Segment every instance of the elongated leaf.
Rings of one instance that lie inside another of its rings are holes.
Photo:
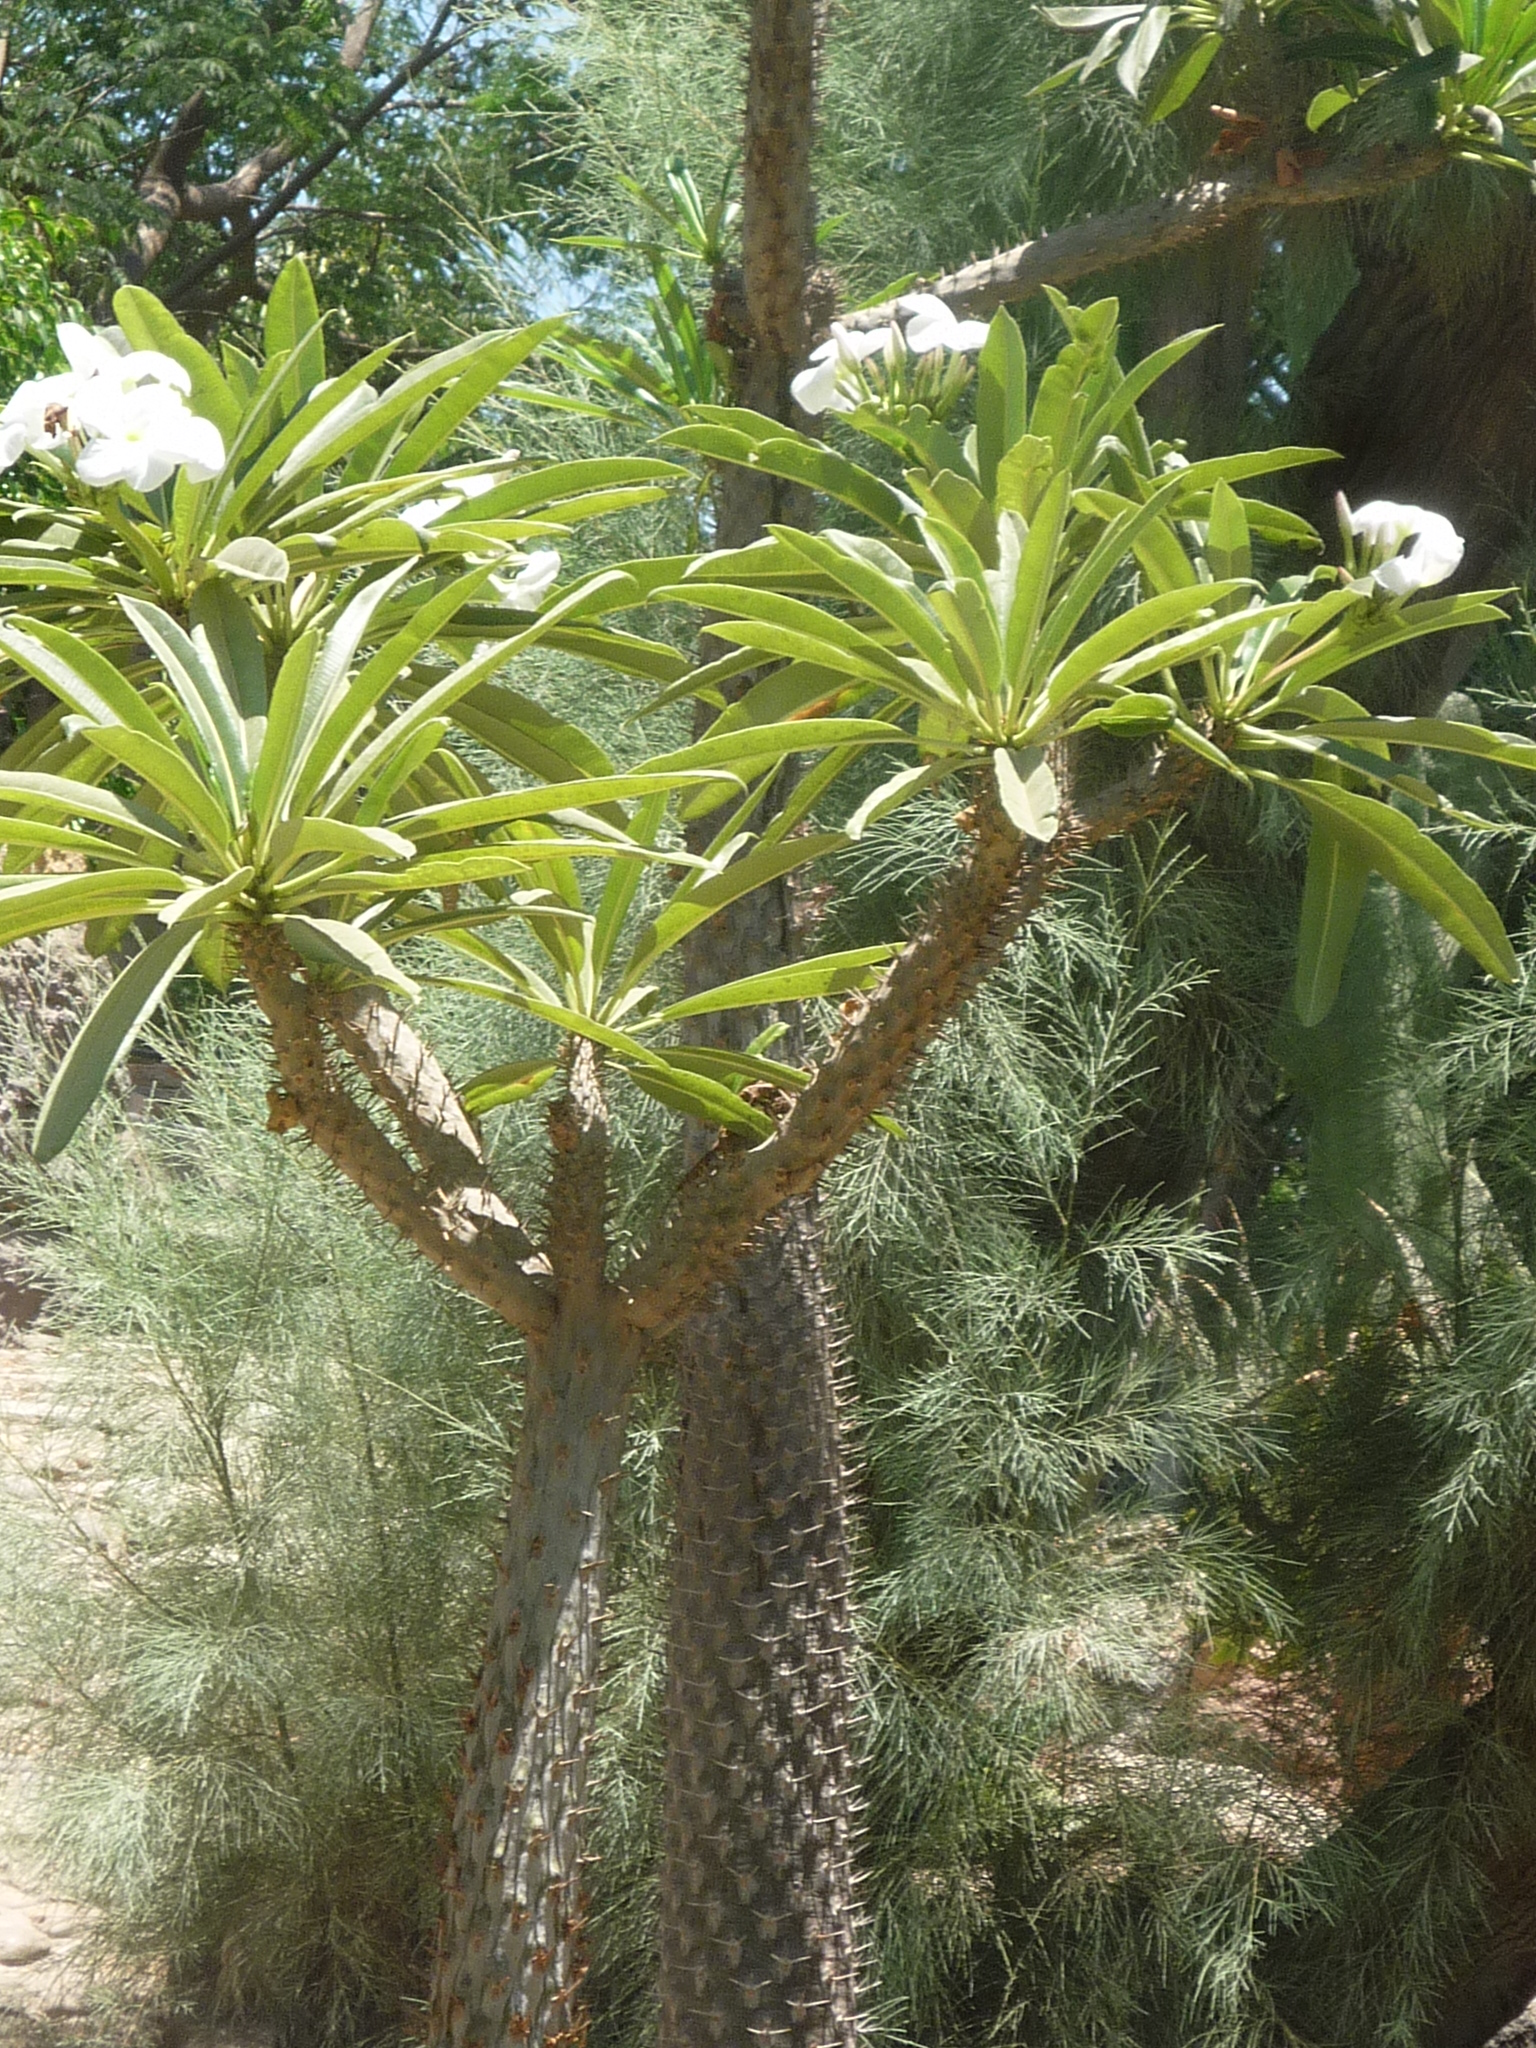
[[[1051,674],[1041,698],[1042,707],[1052,716],[1059,715],[1080,691],[1135,650],[1245,587],[1240,581],[1186,586],[1149,598],[1087,637]]]
[[[1225,480],[1218,482],[1213,489],[1206,537],[1206,559],[1214,578],[1245,578],[1251,574],[1251,550],[1247,520],[1241,501]]]
[[[97,918],[119,916],[127,918],[158,907],[161,898],[178,896],[186,886],[184,878],[173,871],[145,867],[75,875],[7,877],[0,884],[0,944]]]
[[[1384,803],[1323,782],[1308,780],[1281,784],[1365,863],[1418,903],[1496,979],[1514,980],[1518,964],[1497,912],[1475,881],[1439,846],[1402,814]]]
[[[1183,106],[1206,73],[1225,40],[1223,35],[1213,31],[1201,37],[1170,70],[1148,110],[1147,118],[1150,123],[1161,122]]]
[[[749,1080],[763,1080],[788,1091],[798,1091],[809,1083],[811,1076],[808,1071],[766,1058],[750,1051],[718,1047],[668,1046],[665,1053],[666,1062],[674,1068],[701,1074],[721,1081],[733,1090]]]
[[[94,724],[119,724],[137,731],[164,745],[171,745],[171,734],[120,670],[85,639],[41,620],[22,619],[0,627],[0,647],[21,667],[42,682],[74,712]]]
[[[545,817],[566,809],[594,810],[604,804],[717,781],[732,789],[742,787],[740,777],[717,770],[699,769],[668,773],[650,773],[643,768],[632,773],[549,784],[538,788],[505,792],[433,806],[396,817],[395,823],[424,843],[446,834],[484,829],[524,818]]]
[[[1467,755],[1527,770],[1536,770],[1536,743],[1516,735],[1440,718],[1384,717],[1324,720],[1304,728],[1307,732],[1329,737],[1412,746]]]
[[[826,955],[720,985],[667,1006],[656,1015],[662,1021],[803,1000],[870,986],[878,977],[877,970],[894,955],[895,947],[880,945]]]
[[[56,1072],[42,1104],[31,1147],[34,1157],[44,1165],[58,1155],[74,1136],[83,1119],[194,948],[201,928],[196,922],[187,928],[170,930],[153,939],[119,975],[97,1003]]]
[[[976,410],[978,479],[988,500],[995,496],[998,464],[1025,432],[1028,424],[1028,360],[1019,326],[1006,309],[999,309],[990,323],[987,339],[978,357]]]
[[[1298,957],[1292,997],[1300,1022],[1309,1028],[1324,1020],[1336,1000],[1345,961],[1364,901],[1373,867],[1356,846],[1342,838],[1320,815],[1313,820],[1298,934]]]
[[[168,849],[182,849],[187,842],[167,821],[144,807],[88,782],[44,773],[0,770],[0,798],[13,804],[42,809],[56,818],[82,817],[144,836]]]
[[[524,1100],[558,1072],[558,1063],[547,1059],[528,1059],[491,1068],[474,1077],[460,1093],[465,1108],[471,1116],[479,1117],[496,1108]]]
[[[622,1062],[623,1068],[631,1082],[675,1113],[761,1138],[771,1137],[776,1127],[772,1118],[743,1100],[722,1083],[702,1074],[689,1072],[660,1060],[643,1064]]]
[[[244,597],[225,578],[207,578],[194,593],[188,608],[195,638],[200,634],[206,640],[209,657],[232,691],[239,718],[246,721],[266,716],[268,707],[265,652],[257,623]]]
[[[707,880],[686,883],[641,936],[626,965],[622,987],[631,988],[654,961],[721,908],[753,890],[846,845],[846,834],[834,832],[809,835],[789,842],[756,847]]]
[[[57,849],[118,865],[142,865],[147,850],[141,841],[132,847],[116,844],[57,820],[42,820],[10,817],[0,814],[0,847],[10,850],[33,848]],[[18,863],[25,864],[22,854],[17,851]]]
[[[659,438],[662,448],[685,448],[714,462],[729,462],[801,484],[861,513],[891,533],[912,533],[911,507],[898,491],[846,456],[776,428],[760,439],[765,422],[753,417],[755,431],[742,432],[734,427],[704,426],[679,427]]]
[[[269,292],[263,323],[263,340],[268,358],[285,351],[292,357],[289,368],[292,395],[290,403],[307,396],[325,376],[325,351],[320,312],[309,270],[302,258],[295,256],[282,267]]]
[[[413,1001],[420,993],[420,986],[397,967],[383,947],[359,926],[337,920],[290,914],[282,919],[283,936],[299,958],[326,967],[345,970],[368,983],[376,983]]]
[[[230,691],[177,622],[159,608],[133,599],[124,599],[123,608],[161,664],[195,734],[232,817],[238,814],[248,777],[242,720]]]
[[[182,753],[139,732],[121,726],[83,727],[81,733],[116,761],[150,784],[212,852],[224,853],[236,827],[212,786],[202,778]]]

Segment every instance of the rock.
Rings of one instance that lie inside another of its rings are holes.
[[[38,1928],[29,1916],[15,1909],[0,1910],[0,1965],[8,1967],[22,1967],[44,1959],[52,1952],[52,1942]]]

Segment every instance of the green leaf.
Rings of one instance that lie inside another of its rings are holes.
[[[268,707],[265,652],[256,620],[242,594],[222,578],[209,578],[200,584],[190,600],[189,616],[195,635],[205,636],[215,666],[233,691],[236,708],[243,721],[265,717]]]
[[[956,763],[952,757],[901,770],[880,784],[864,798],[846,820],[844,830],[849,842],[858,842],[869,827],[920,790],[952,774]]]
[[[1365,898],[1373,866],[1353,844],[1341,838],[1323,818],[1316,817],[1312,826],[1298,936],[1298,958],[1293,990],[1294,1005],[1302,1025],[1311,1028],[1327,1017],[1336,999],[1348,950]]]
[[[1040,703],[1051,716],[1060,715],[1077,694],[1134,651],[1180,625],[1193,614],[1209,609],[1224,597],[1246,587],[1240,582],[1187,585],[1148,599],[1097,630],[1075,648],[1050,675]]]
[[[471,1116],[479,1117],[496,1108],[521,1101],[531,1095],[558,1071],[558,1062],[540,1058],[508,1063],[486,1070],[472,1079],[460,1092],[464,1107]]]
[[[258,536],[245,536],[228,543],[213,559],[213,567],[235,577],[257,583],[280,583],[286,581],[289,571],[288,557],[281,548]]]
[[[1059,830],[1060,793],[1042,747],[1016,749],[996,748],[993,757],[996,786],[1004,811],[1019,832],[1040,842],[1050,842]]]
[[[691,1073],[658,1060],[653,1063],[623,1063],[626,1074],[635,1085],[673,1112],[760,1138],[771,1136],[777,1128],[772,1118],[743,1100],[725,1085],[702,1074]]]
[[[596,810],[602,805],[717,781],[735,790],[743,786],[739,777],[717,770],[699,769],[668,773],[651,773],[643,766],[632,773],[543,785],[537,788],[503,792],[431,806],[395,817],[394,822],[424,843],[449,833],[480,830],[527,818],[547,817],[565,810]]]
[[[877,969],[894,957],[895,947],[880,945],[821,956],[720,985],[673,1003],[656,1013],[657,1021],[670,1021],[734,1009],[760,1007],[800,1001],[870,986],[878,979]]]
[[[1387,717],[1329,718],[1304,728],[1306,732],[1320,736],[1359,741],[1379,741],[1391,745],[1406,745],[1472,756],[1536,772],[1536,743],[1516,735],[1440,718]],[[1293,699],[1286,708],[1301,708]]]
[[[1321,818],[1358,858],[1419,904],[1496,979],[1510,981],[1516,977],[1517,962],[1497,911],[1471,877],[1439,846],[1402,814],[1384,803],[1317,780],[1279,783],[1317,818]]]
[[[7,877],[0,881],[0,946],[27,936],[102,917],[131,917],[157,907],[160,897],[180,894],[186,885],[183,877],[173,871],[144,867],[76,875]]]
[[[155,606],[125,598],[122,606],[162,666],[174,692],[185,713],[232,818],[238,815],[248,778],[244,730],[231,693],[200,650],[175,620]]]
[[[337,920],[290,914],[282,919],[283,936],[295,953],[308,962],[327,967],[343,969],[367,983],[378,984],[412,1001],[421,994],[419,985],[396,966],[382,946],[367,933],[355,925]]]
[[[21,667],[41,681],[75,713],[94,724],[118,724],[136,730],[164,746],[171,745],[171,734],[124,675],[86,639],[40,620],[22,618],[0,628],[0,647]]]
[[[812,834],[786,842],[756,846],[704,881],[689,877],[640,938],[625,967],[622,987],[631,988],[655,960],[717,911],[755,889],[846,845],[846,835],[839,832]]]
[[[177,811],[210,851],[223,854],[235,830],[234,818],[225,811],[216,792],[180,751],[143,733],[120,726],[84,726],[81,734],[156,790]]]
[[[1346,86],[1334,85],[1318,91],[1309,103],[1305,115],[1306,127],[1315,133],[1356,100],[1357,94]]]
[[[882,720],[829,717],[788,721],[784,724],[732,730],[669,754],[658,756],[644,764],[650,773],[667,773],[704,768],[757,768],[792,753],[827,748],[895,743],[910,744],[910,736],[900,727]]]
[[[150,838],[168,849],[183,850],[187,841],[157,814],[91,783],[43,773],[9,770],[0,772],[0,797],[67,819],[77,816]]]
[[[859,465],[829,449],[800,438],[790,438],[780,427],[761,440],[745,432],[714,426],[688,426],[659,437],[659,446],[685,448],[717,461],[724,461],[793,480],[868,515],[876,524],[894,533],[912,535],[911,507],[895,489]],[[751,416],[759,429],[767,424]]]
[[[989,500],[995,496],[999,463],[1026,431],[1028,419],[1028,360],[1019,326],[1006,309],[998,309],[989,326],[987,339],[978,357],[976,407],[978,477],[982,490]]]
[[[1212,574],[1217,579],[1246,578],[1250,575],[1252,566],[1248,524],[1241,500],[1224,479],[1216,483],[1212,493],[1205,548],[1206,558]]]
[[[1146,118],[1151,123],[1160,122],[1182,107],[1203,78],[1224,42],[1224,35],[1213,31],[1200,38],[1170,70],[1148,109]]]
[[[72,1139],[93,1103],[192,951],[201,927],[195,924],[185,929],[173,929],[151,940],[103,994],[73,1042],[44,1098],[30,1149],[42,1165],[56,1157]]]
[[[531,699],[503,684],[488,683],[479,685],[456,703],[454,721],[509,763],[548,782],[559,782],[575,775],[596,777],[614,773],[612,761],[581,729],[562,720]],[[415,694],[417,687],[413,677],[401,678],[402,693]]]
[[[326,374],[325,351],[321,315],[309,270],[301,257],[295,256],[283,266],[272,286],[264,313],[263,334],[265,352],[268,358],[287,352],[293,357],[289,367],[290,405],[307,396]]]
[[[564,316],[554,316],[498,339],[464,369],[445,393],[426,412],[406,436],[383,472],[393,478],[426,469],[461,425],[498,386],[546,340],[559,332],[567,323]]]

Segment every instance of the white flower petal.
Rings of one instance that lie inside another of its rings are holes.
[[[1417,508],[1377,499],[1352,511],[1349,520],[1350,532],[1372,548],[1397,547],[1417,528],[1417,521],[1424,516]]]
[[[63,322],[58,324],[56,331],[58,343],[72,371],[83,377],[114,372],[120,356],[109,340],[76,322]]]
[[[955,322],[952,336],[947,345],[954,352],[967,352],[980,349],[986,341],[989,331],[987,323],[975,319]]]
[[[832,410],[847,410],[847,406],[838,402],[837,381],[841,366],[835,351],[797,374],[791,381],[791,394],[804,412],[816,415]]]
[[[13,421],[8,423],[0,422],[0,472],[7,470],[17,462],[28,446],[28,435],[25,422]]]
[[[538,610],[558,579],[562,558],[556,549],[534,550],[514,577],[493,577],[493,585],[504,600],[517,608],[532,611]]]

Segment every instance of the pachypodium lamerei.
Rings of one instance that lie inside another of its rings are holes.
[[[1350,564],[1259,585],[1251,542],[1316,545],[1311,530],[1235,487],[1318,453],[1287,449],[1181,466],[1143,435],[1136,402],[1196,336],[1121,371],[1114,304],[1059,309],[1069,337],[1033,392],[1019,330],[999,315],[979,349],[971,430],[955,433],[977,335],[940,332],[918,304],[882,378],[835,360],[845,425],[899,458],[901,482],[747,411],[706,407],[668,436],[671,452],[754,466],[805,485],[858,521],[718,555],[631,563],[560,586],[556,542],[574,523],[659,494],[691,472],[653,457],[525,468],[514,456],[429,468],[549,328],[485,337],[374,388],[382,354],[329,379],[309,280],[293,267],[272,293],[264,359],[212,358],[143,293],[119,295],[121,328],[69,374],[165,388],[201,427],[154,443],[149,466],[107,483],[90,457],[112,424],[76,389],[28,443],[68,505],[5,504],[0,652],[58,701],[0,762],[0,942],[86,919],[114,943],[147,932],[65,1056],[38,1123],[38,1152],[57,1152],[179,972],[246,978],[272,1030],[274,1128],[301,1131],[412,1245],[526,1338],[525,1417],[459,1789],[430,2028],[440,2043],[581,2038],[581,1848],[607,1520],[636,1366],[699,1301],[786,1197],[805,1192],[881,1110],[1073,858],[1182,802],[1212,772],[1289,791],[1314,827],[1297,996],[1304,1018],[1326,1009],[1370,872],[1408,891],[1494,975],[1512,971],[1508,942],[1486,897],[1404,804],[1468,827],[1392,749],[1446,748],[1532,768],[1530,743],[1441,720],[1375,721],[1331,679],[1362,657],[1419,635],[1501,617],[1488,596],[1414,600],[1455,551],[1431,518],[1364,508]],[[679,943],[755,887],[838,853],[916,791],[952,782],[965,809],[967,848],[907,937],[680,994]],[[720,713],[694,743],[626,764],[514,687],[502,671],[535,645],[579,653]],[[716,1135],[664,1198],[646,1242],[625,1250],[609,1233],[609,1099],[631,1086]],[[548,1051],[474,1076],[450,1076],[407,1013],[425,983],[442,983],[535,1020]],[[860,992],[812,1065],[686,1042],[697,1016]],[[549,1122],[547,1186],[501,1186],[479,1120],[518,1104]],[[700,608],[729,652],[703,668],[620,624],[626,612],[662,600]],[[1088,781],[1073,740],[1092,730],[1124,748],[1124,772]],[[763,825],[763,789],[791,754],[808,760],[790,801]],[[875,748],[891,771],[850,807],[839,778]],[[764,1936],[762,1992],[798,1967]],[[772,666],[728,707],[721,683]],[[519,1220],[543,1196],[542,1240]]]

